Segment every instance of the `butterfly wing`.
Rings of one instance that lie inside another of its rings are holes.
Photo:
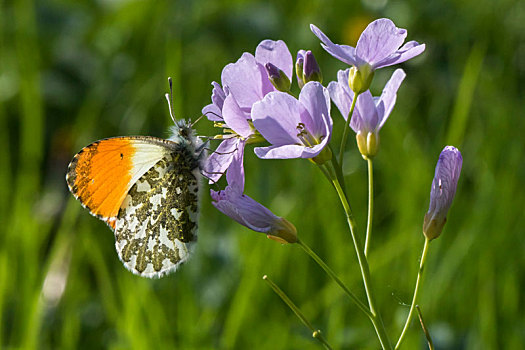
[[[76,155],[70,164],[66,178],[69,187],[74,196],[94,215],[105,221],[115,230],[116,248],[122,262],[131,272],[147,277],[159,277],[174,270],[189,257],[190,247],[197,237],[198,193],[198,161],[193,150],[186,145],[151,137],[119,137],[98,141],[86,147]]]

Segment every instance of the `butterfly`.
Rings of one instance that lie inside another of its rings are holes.
[[[197,239],[198,204],[201,171],[204,154],[201,141],[197,137],[189,122],[184,120],[176,121],[173,117],[170,101],[166,93],[171,116],[176,125],[172,129],[173,135],[168,140],[149,136],[129,136],[109,138],[97,141],[83,148],[70,162],[66,176],[66,181],[72,194],[93,215],[106,222],[114,230],[116,250],[120,259],[128,270],[143,277],[159,277],[174,271],[189,258],[193,246]]]

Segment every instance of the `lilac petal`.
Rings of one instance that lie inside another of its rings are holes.
[[[239,138],[232,137],[232,138],[223,140],[217,148],[208,158],[204,167],[203,172],[208,179],[210,183],[217,182],[224,173],[228,168],[232,162],[234,157],[235,153],[241,151],[242,153],[242,148],[244,145]]]
[[[350,68],[348,68],[344,70],[339,70],[337,74],[337,80],[340,85],[347,93],[353,100],[354,92],[350,89],[349,82],[349,74]]]
[[[222,113],[220,109],[214,104],[212,103],[213,104],[206,105],[202,110],[202,114],[206,116],[208,120],[213,121],[223,121],[222,117]]]
[[[329,82],[328,89],[329,93],[332,100],[338,108],[342,116],[346,121],[350,112],[352,102],[354,94],[349,88],[348,83],[348,77],[349,69],[338,71],[338,82]]]
[[[328,90],[331,98],[340,112],[344,119],[346,120],[350,111],[351,105],[351,100],[340,85],[337,82],[333,81],[328,84]]]
[[[222,108],[224,101],[226,97],[226,93],[218,83],[214,81],[213,83],[212,81],[213,88],[212,93],[212,97],[211,97],[213,104],[215,104],[218,108],[222,110]]]
[[[374,68],[378,68],[375,65],[395,52],[403,43],[407,34],[406,30],[401,28],[397,28],[391,20],[386,18],[382,18],[374,21],[368,25],[361,35],[356,46],[355,52],[357,56],[365,61]]]
[[[374,68],[377,69],[384,67],[393,65],[404,62],[424,52],[425,48],[425,44],[418,44],[415,40],[407,43],[397,51],[390,56],[381,61],[376,64]]]
[[[301,118],[301,114],[309,115],[305,108],[293,97],[286,93],[280,92],[271,92],[262,100],[254,105],[252,109],[252,119],[255,127],[267,141],[274,145],[299,144],[301,143],[297,136],[297,127],[299,123],[304,121]]]
[[[243,218],[239,212],[237,208],[238,203],[238,198],[242,198],[242,194],[237,193],[236,189],[228,186],[225,190],[218,191],[210,190],[210,195],[212,199],[212,203],[219,211],[233,219],[242,225],[247,226]]]
[[[240,195],[233,189],[228,186],[225,190],[216,192],[211,189],[210,194],[213,200],[212,204],[223,213],[241,224],[255,231],[259,232],[268,233],[273,229],[276,222],[280,220],[279,218],[268,209],[248,196],[244,195]]]
[[[260,232],[267,233],[273,229],[274,224],[279,218],[268,209],[248,196],[242,194],[235,202],[239,214],[243,219],[247,227],[255,231]]]
[[[380,119],[378,130],[380,130],[388,118],[395,104],[398,90],[402,82],[406,76],[405,72],[401,69],[396,69],[392,76],[385,86],[377,105],[378,114]]]
[[[287,46],[284,41],[280,40],[276,41],[270,40],[263,40],[257,47],[255,53],[255,58],[258,62],[264,66],[267,63],[271,63],[278,68],[284,72],[290,80],[292,79],[293,67],[293,59],[291,54]]]
[[[373,97],[372,96],[369,90],[368,90],[358,95],[354,113],[351,120],[350,125],[355,132],[361,131],[365,133],[372,132],[376,131],[379,121],[379,119]]]
[[[263,98],[264,95],[271,91],[275,90],[268,78],[265,68],[256,61],[254,56],[248,53],[244,53],[236,63],[229,64],[223,69],[221,77],[223,86],[227,86],[231,94],[233,94],[241,109],[246,112],[250,111],[253,104]]]
[[[238,134],[243,137],[246,138],[252,134],[253,132],[247,120],[247,116],[241,109],[234,96],[231,94],[225,98],[223,109],[222,112],[224,120],[229,127]]]
[[[245,179],[243,163],[245,143],[245,140],[240,140],[238,146],[237,152],[234,152],[232,161],[226,172],[226,176],[228,187],[233,188],[240,196],[244,191]]]
[[[354,48],[350,46],[344,45],[338,45],[333,43],[319,28],[312,24],[310,26],[311,31],[320,39],[322,43],[322,47],[329,53],[336,58],[350,65],[357,65],[362,62],[357,59]]]
[[[328,142],[328,138],[322,141],[323,142],[312,147],[308,147],[301,145],[285,145],[279,146],[257,147],[254,150],[255,154],[262,159],[284,159],[307,158],[312,158],[318,155],[326,145]]]
[[[212,104],[205,106],[202,110],[203,115],[206,115],[207,118],[212,121],[222,121],[222,109],[224,101],[226,95],[223,89],[218,83],[214,81],[211,86],[213,86],[211,100],[212,100]]]
[[[303,154],[305,146],[299,145],[292,145],[273,146],[263,147],[257,147],[253,150],[257,156],[262,159],[287,159],[300,158]]]
[[[312,122],[310,128],[307,129],[314,137],[318,138],[322,136],[323,138],[330,137],[333,123],[330,114],[330,96],[328,90],[325,88],[317,81],[313,81],[307,83],[300,92],[299,101],[306,109],[310,114]]]
[[[300,59],[303,59],[303,62],[306,55],[306,52],[308,51],[304,50],[302,50],[302,49],[298,51],[297,55],[297,59],[296,61]]]

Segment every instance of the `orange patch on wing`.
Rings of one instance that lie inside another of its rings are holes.
[[[91,213],[103,218],[112,218],[116,217],[123,201],[131,185],[131,172],[135,150],[129,138],[114,138],[98,141],[84,148],[78,153],[70,164],[68,172],[68,184],[71,191]],[[107,222],[111,226],[111,222]]]

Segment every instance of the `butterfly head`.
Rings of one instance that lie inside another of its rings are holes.
[[[191,145],[196,149],[199,145],[199,141],[194,130],[191,125],[187,120],[175,120],[175,125],[171,129],[172,133],[172,137],[169,139],[172,141],[182,145]]]

